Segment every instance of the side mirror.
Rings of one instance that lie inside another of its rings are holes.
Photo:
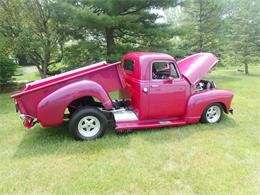
[[[172,76],[169,76],[168,79],[165,80],[165,83],[170,84],[174,83],[173,82],[173,78],[174,79]]]
[[[168,78],[169,80],[173,80],[174,78],[174,77],[170,75]]]

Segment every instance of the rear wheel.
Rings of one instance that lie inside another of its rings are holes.
[[[99,110],[93,107],[85,106],[87,107],[83,107],[74,113],[73,114],[70,120],[69,124],[69,128],[72,132],[76,140],[92,140],[103,136],[107,127],[107,120],[104,114]]]
[[[223,109],[221,105],[219,103],[215,103],[210,105],[204,110],[204,111],[201,118],[201,122],[206,123],[216,123],[220,121],[222,117],[223,113]]]

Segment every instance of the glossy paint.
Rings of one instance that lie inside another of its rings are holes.
[[[217,57],[210,53],[198,53],[193,55],[192,55],[177,62],[177,65],[181,73],[189,80],[192,85],[196,85],[218,61]]]
[[[177,62],[172,56],[165,54],[150,52],[133,52],[125,55],[120,63],[109,64],[102,62],[72,71],[28,84],[22,92],[11,97],[15,99],[21,114],[25,114],[27,117],[24,123],[26,127],[31,127],[34,119],[38,120],[42,126],[49,127],[59,125],[63,122],[63,114],[68,105],[74,100],[86,96],[92,96],[100,100],[105,110],[109,111],[114,109],[112,101],[108,94],[113,91],[119,90],[119,97],[127,100],[128,104],[128,109],[133,111],[139,120],[133,120],[116,122],[116,130],[120,131],[132,128],[146,128],[170,126],[176,126],[200,122],[199,121],[202,113],[205,108],[212,103],[220,103],[227,113],[229,111],[233,93],[227,90],[216,89],[206,90],[199,92],[194,92],[194,85],[217,63],[217,59],[213,54],[205,53],[196,54]],[[152,63],[156,61],[171,62],[176,65],[180,73],[180,77],[175,79],[157,80],[152,80]],[[134,61],[134,71],[125,71],[123,67],[125,59],[130,59]]]
[[[151,118],[163,118],[171,116],[180,117],[178,116],[183,116],[185,113],[187,101],[190,95],[190,86],[188,82],[182,77],[177,79],[161,80],[153,80],[151,79],[149,86],[149,91],[147,92],[149,96],[149,100],[148,105],[149,109],[149,113],[148,117]],[[161,100],[163,99],[164,101]]]
[[[15,100],[19,109],[20,114],[25,114],[27,117],[25,122],[27,127],[31,126],[27,124],[33,119],[37,119],[44,127],[49,126],[53,126],[61,124],[63,121],[63,115],[64,111],[70,102],[80,97],[92,95],[101,101],[106,109],[112,109],[112,103],[110,97],[109,99],[108,93],[122,88],[123,81],[117,70],[120,63],[109,64],[103,62],[72,71],[52,77],[27,84],[26,88],[20,93],[12,96]]]
[[[134,111],[140,120],[144,120],[154,118],[161,118],[165,117],[170,116],[175,112],[180,112],[178,107],[175,111],[167,109],[169,105],[173,96],[177,97],[176,92],[179,96],[176,101],[181,100],[180,104],[186,104],[185,100],[187,97],[181,95],[186,94],[186,90],[190,90],[188,85],[184,90],[180,85],[186,85],[187,83],[184,78],[182,81],[152,81],[151,76],[152,71],[151,70],[153,61],[164,61],[171,62],[175,63],[176,61],[172,56],[165,54],[158,53],[152,52],[136,52],[134,53],[130,53],[125,55],[122,60],[121,69],[123,69],[123,63],[125,59],[133,60],[135,64],[133,72],[128,71],[124,71],[123,77],[125,81],[126,85],[124,89],[120,91],[120,98],[128,99],[130,102],[130,106]],[[157,85],[156,89],[152,86]],[[143,91],[147,88],[147,92]],[[171,84],[175,83],[175,85]],[[175,102],[172,104],[176,104]]]
[[[223,107],[224,111],[229,114],[231,107],[231,102],[233,98],[233,92],[229,91],[230,90],[216,89],[211,89],[209,90],[205,90],[200,92],[196,92],[191,95],[188,102],[187,103],[186,114],[184,115],[184,119],[188,124],[200,122],[199,121],[201,116],[203,112],[206,108],[209,105],[213,103],[220,103]]]
[[[65,86],[55,91],[41,100],[37,107],[37,118],[43,127],[55,126],[63,123],[63,119],[65,110],[70,103],[74,100],[87,96],[91,96],[96,98],[100,100],[105,109],[109,110],[113,108],[112,101],[103,87],[99,83],[88,80],[82,80],[84,81],[79,81]]]

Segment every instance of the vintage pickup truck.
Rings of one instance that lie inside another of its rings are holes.
[[[67,116],[69,120],[69,128],[77,140],[91,140],[102,136],[110,123],[113,125],[116,131],[120,132],[140,128],[152,128],[170,126],[177,126],[201,122],[208,123],[215,123],[221,120],[223,113],[232,113],[231,104],[233,93],[227,90],[217,89],[213,81],[202,80],[202,77],[219,61],[212,53],[197,53],[181,60],[177,61],[171,56],[163,53],[145,52],[135,52],[124,55],[121,62],[110,64],[102,62],[27,84],[24,90],[17,94],[12,96],[15,100],[17,111],[19,111],[25,127],[30,128],[38,121],[42,127],[50,127],[61,125]],[[118,91],[119,96],[117,100],[111,100],[110,93],[114,91]]]

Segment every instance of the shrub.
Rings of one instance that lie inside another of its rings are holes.
[[[16,65],[12,60],[5,56],[1,54],[0,55],[0,87],[5,86],[11,79],[15,71],[16,67]]]
[[[48,75],[54,75],[59,74],[65,72],[69,69],[68,66],[62,63],[56,63],[58,64],[54,64],[48,67]]]

